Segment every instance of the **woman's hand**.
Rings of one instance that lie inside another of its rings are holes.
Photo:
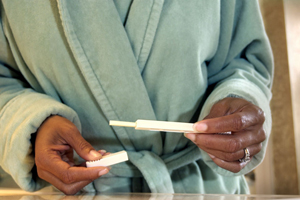
[[[236,173],[245,167],[248,162],[240,162],[239,159],[243,159],[245,156],[245,148],[247,148],[250,154],[250,159],[260,151],[262,147],[262,142],[266,139],[266,135],[263,129],[263,125],[265,118],[264,113],[260,108],[249,102],[243,99],[237,98],[225,98],[214,105],[207,117],[203,120],[195,123],[194,128],[200,133],[188,133],[184,135],[195,143],[200,148],[208,153],[208,154],[217,165],[232,172]],[[223,133],[231,131],[231,135],[221,134],[217,133]]]
[[[38,130],[35,145],[35,160],[38,176],[50,183],[66,194],[75,194],[88,184],[94,180],[109,172],[109,168],[105,167],[100,167],[86,168],[84,164],[80,166],[75,166],[73,158],[73,148],[79,156],[86,160],[99,160],[106,151],[98,152],[83,138],[74,124],[65,118],[58,116],[52,116],[45,120]]]

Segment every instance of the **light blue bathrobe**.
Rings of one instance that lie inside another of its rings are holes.
[[[95,148],[115,152],[125,149],[129,154],[130,161],[113,166],[109,174],[96,180],[84,189],[91,191],[96,190],[104,192],[223,193],[249,193],[243,174],[253,170],[263,159],[266,148],[267,140],[263,143],[263,148],[241,172],[234,174],[215,165],[207,154],[192,143],[181,134],[140,131],[129,128],[108,126],[108,120],[134,121],[138,119],[145,119],[188,122],[204,118],[215,102],[231,94],[240,96],[261,107],[267,116],[264,125],[265,132],[270,135],[271,119],[269,105],[273,72],[273,65],[270,47],[263,26],[257,1],[251,0],[136,0],[131,3],[127,0],[120,1],[104,0],[1,0],[0,56],[0,164],[4,170],[10,174],[21,188],[30,191],[37,190],[45,186],[45,182],[35,176],[31,138],[39,126],[48,116],[57,114],[66,117],[76,125],[83,135]]]

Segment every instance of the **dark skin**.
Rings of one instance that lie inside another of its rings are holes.
[[[38,130],[35,145],[35,162],[37,169],[38,176],[50,183],[66,194],[70,195],[75,194],[81,190],[85,186],[101,176],[109,172],[109,167],[98,167],[86,168],[84,163],[76,166],[73,157],[73,150],[75,150],[79,156],[88,161],[101,159],[102,155],[106,155],[106,151],[97,151],[83,138],[74,124],[65,118],[58,116],[52,116],[45,120]]]
[[[263,124],[265,120],[264,112],[257,106],[243,99],[237,98],[226,98],[214,104],[209,114],[205,119],[194,124],[194,129],[200,133],[192,134],[194,133],[185,134],[186,137],[190,139],[200,148],[208,153],[208,154],[217,165],[232,172],[236,173],[242,170],[246,166],[247,162],[239,162],[238,160],[245,157],[244,148],[248,148],[251,156],[251,158],[262,150],[262,142],[266,139],[266,135],[263,129]],[[216,134],[214,133],[220,133],[227,132],[232,131],[232,135]]]
[[[207,152],[215,163],[219,166],[232,172],[236,173],[243,169],[247,163],[242,163],[237,160],[244,157],[244,148],[248,148],[250,152],[251,158],[258,153],[259,153],[262,147],[262,143],[265,139],[266,135],[263,129],[263,124],[265,119],[263,111],[258,107],[243,99],[237,98],[225,98],[214,105],[209,114],[205,119],[194,124],[194,129],[199,131],[199,133],[189,133],[184,135],[190,139],[200,148]],[[51,116],[39,127],[35,144],[35,160],[39,177],[47,181],[66,194],[75,194],[92,181],[107,173],[110,169],[106,167],[101,167],[87,168],[83,165],[79,166],[74,166],[73,153],[73,148],[84,160],[95,160],[100,159],[105,152],[97,151],[82,137],[74,124],[65,118],[58,116]],[[214,134],[228,131],[232,131],[232,135],[226,135]]]

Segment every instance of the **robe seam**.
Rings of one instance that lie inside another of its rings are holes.
[[[151,9],[150,15],[149,13],[149,17],[147,21],[147,26],[146,26],[143,38],[142,42],[143,41],[138,54],[137,59],[137,64],[139,64],[142,54],[142,52],[144,48],[146,35],[148,34],[149,23],[151,19],[151,15],[153,11],[154,4],[154,0],[152,4],[150,11]],[[141,66],[138,67],[141,68]]]
[[[158,2],[154,0],[153,2],[147,23],[147,25],[143,39],[143,42],[138,56],[137,63],[141,71],[142,72],[149,57],[153,45],[154,39],[159,22],[159,20],[163,4],[160,9],[159,5],[160,6],[159,2]]]

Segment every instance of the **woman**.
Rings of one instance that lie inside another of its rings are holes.
[[[88,191],[112,192],[217,193],[250,193],[243,175],[253,170],[263,159],[271,126],[271,118],[269,105],[273,72],[273,62],[269,43],[264,30],[257,1],[180,1],[173,0],[117,1],[32,1],[2,0],[1,4],[0,103],[1,165],[23,189],[30,191],[38,190],[49,182],[67,194],[74,194],[83,188]],[[132,121],[145,119],[186,122],[197,122],[194,127],[200,133],[194,134],[179,134],[160,132],[137,131],[133,129],[108,126],[108,120]],[[95,151],[101,149],[111,152],[126,150],[129,156],[129,161],[107,168],[103,167],[91,168],[74,165],[85,161],[100,159],[105,151]],[[215,134],[230,131],[231,135]],[[73,160],[73,148],[77,153]]]

